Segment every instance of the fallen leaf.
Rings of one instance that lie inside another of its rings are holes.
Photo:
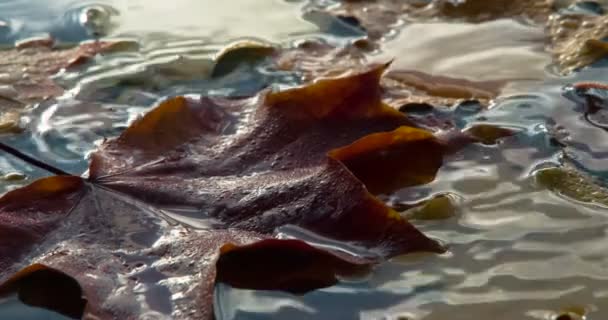
[[[413,185],[431,181],[442,161],[442,143],[427,131],[409,127],[410,123],[404,115],[381,102],[380,79],[387,65],[383,65],[338,78],[322,79],[306,86],[275,93],[266,91],[253,98],[233,100],[205,97],[198,99],[175,97],[164,102],[133,124],[117,138],[106,142],[92,156],[87,178],[63,175],[42,179],[0,197],[0,281],[0,292],[21,294],[30,279],[38,277],[40,272],[77,292],[69,279],[75,279],[87,302],[83,312],[86,316],[101,318],[129,318],[144,315],[163,315],[178,319],[209,319],[213,318],[212,295],[217,269],[218,279],[239,287],[269,289],[303,292],[335,283],[340,275],[357,271],[383,259],[411,252],[443,252],[442,246],[427,237],[370,193],[364,183],[368,183],[375,192],[382,183],[392,187]],[[330,251],[300,241],[272,239],[278,227],[292,224],[318,235],[355,246],[367,253],[365,257]],[[72,293],[70,301],[53,301],[63,292],[52,290],[49,300],[42,299],[40,294],[29,292],[22,300],[70,315],[60,306],[80,303],[80,295]]]

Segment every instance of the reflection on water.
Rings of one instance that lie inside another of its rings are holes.
[[[31,320],[70,320],[70,318],[64,316],[50,311],[26,305],[20,302],[17,297],[13,296],[5,299],[0,299],[0,319],[8,319]]]
[[[544,49],[544,32],[541,26],[526,25],[511,19],[503,19],[479,24],[435,22],[429,23],[414,23],[404,26],[397,37],[386,42],[380,57],[384,59],[396,57],[393,68],[399,70],[413,70],[438,75],[477,81],[498,80],[541,80],[545,78],[545,70],[550,61],[550,56]]]
[[[460,197],[459,215],[444,221],[416,222],[422,230],[448,244],[451,252],[440,256],[401,257],[377,267],[371,276],[300,296],[271,292],[236,290],[220,284],[216,289],[216,312],[218,319],[397,319],[399,315],[417,319],[466,319],[491,317],[496,320],[527,319],[550,320],[555,311],[571,307],[585,308],[591,320],[608,314],[608,216],[605,208],[577,203],[555,195],[536,184],[532,175],[536,168],[554,165],[564,158],[551,138],[557,131],[567,149],[568,158],[596,176],[608,174],[606,132],[585,122],[573,102],[561,97],[563,85],[574,81],[606,79],[606,68],[598,67],[561,79],[546,73],[549,56],[543,51],[542,28],[507,19],[480,24],[416,23],[404,26],[397,36],[384,42],[379,58],[395,57],[394,69],[409,69],[476,80],[533,80],[540,83],[518,87],[517,94],[505,94],[486,112],[460,114],[457,123],[461,128],[474,123],[498,123],[520,128],[524,131],[496,146],[471,146],[449,158],[434,183],[401,191],[389,198],[390,202],[410,202],[449,191]],[[255,37],[282,44],[303,35],[319,35],[318,27],[302,19],[301,7],[307,2],[259,0],[199,1],[97,1],[0,0],[0,43],[9,43],[25,37],[48,34],[66,42],[80,41],[100,33],[140,40],[139,50],[98,57],[82,71],[59,74],[58,81],[70,89],[65,96],[33,106],[26,120],[27,132],[4,140],[70,172],[80,173],[87,169],[86,155],[103,139],[114,136],[165,96],[181,94],[248,95],[270,85],[293,85],[299,81],[295,75],[270,69],[265,63],[244,68],[219,79],[209,79],[214,54],[222,45],[240,37]],[[10,157],[0,157],[0,174],[21,171],[28,177],[24,182],[0,182],[1,192],[46,174]],[[0,302],[0,319],[17,312],[25,319],[25,307],[16,305],[14,299]],[[283,236],[312,237],[293,229],[282,229]],[[164,287],[166,283],[150,276],[149,287]],[[326,32],[332,32],[331,23],[316,23]],[[318,237],[319,244],[333,245]]]

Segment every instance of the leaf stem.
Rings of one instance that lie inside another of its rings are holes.
[[[20,159],[25,162],[42,169],[54,174],[59,175],[73,175],[66,172],[56,167],[34,158],[10,146],[0,142],[0,150],[8,153]]]

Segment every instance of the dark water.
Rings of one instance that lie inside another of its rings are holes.
[[[588,320],[608,317],[608,210],[604,206],[585,204],[559,196],[536,183],[534,171],[566,161],[549,133],[557,127],[568,136],[568,161],[597,177],[608,177],[608,137],[605,131],[586,122],[574,103],[562,97],[563,86],[579,80],[608,81],[605,62],[566,77],[556,74],[542,43],[543,27],[506,19],[478,25],[437,23],[405,23],[383,43],[382,52],[371,59],[396,58],[395,67],[481,80],[513,79],[489,110],[478,113],[457,112],[459,127],[480,123],[500,124],[519,129],[520,133],[495,146],[473,145],[453,155],[441,169],[436,180],[430,184],[397,192],[388,202],[413,201],[448,193],[459,203],[457,216],[443,221],[416,223],[424,232],[448,244],[450,251],[442,256],[402,256],[377,267],[368,277],[299,296],[273,292],[238,290],[220,284],[216,289],[216,314],[218,319],[406,319],[512,319],[552,319],[559,310],[586,310]],[[9,45],[23,38],[50,35],[68,44],[101,35],[139,41],[141,50],[100,57],[83,71],[58,75],[58,80],[71,89],[62,97],[31,106],[25,134],[5,137],[1,139],[71,173],[85,172],[88,154],[103,138],[116,136],[132,121],[168,96],[182,94],[205,95],[249,95],[270,84],[278,88],[295,85],[300,81],[297,75],[277,71],[264,64],[244,68],[218,79],[209,79],[213,55],[224,45],[241,38],[256,38],[287,47],[300,39],[315,37],[339,44],[359,37],[361,32],[324,14],[303,18],[302,8],[312,4],[304,1],[236,0],[219,2],[210,0],[148,1],[139,0],[98,2],[29,0],[0,0],[0,43]],[[0,319],[44,319],[62,319],[56,315],[20,305],[14,298],[0,303]],[[24,173],[26,180],[3,182],[0,187],[4,192],[46,174],[11,157],[0,157],[0,171]],[[455,113],[448,108],[436,112]],[[318,0],[317,5],[332,5]]]

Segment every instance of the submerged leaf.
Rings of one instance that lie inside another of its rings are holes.
[[[123,46],[124,41],[108,42],[96,42],[84,43],[76,47],[67,49],[57,48],[52,48],[53,42],[43,39],[45,41],[29,41],[14,49],[0,51],[0,59],[6,62],[0,63],[0,85],[12,88],[15,92],[15,96],[10,97],[26,102],[38,102],[48,97],[57,96],[63,94],[63,89],[50,78],[63,68],[77,65],[98,53],[113,52]]]
[[[489,124],[475,124],[463,130],[463,134],[464,133],[479,141],[484,144],[493,145],[491,144],[496,144],[499,139],[512,136],[518,132],[516,130],[512,129]]]
[[[536,182],[554,192],[581,202],[591,203],[608,206],[608,193],[605,188],[593,182],[591,178],[587,177],[571,168],[554,167],[540,170],[535,174]]]
[[[0,110],[0,133],[19,133],[24,129],[20,127],[21,117],[21,112],[13,109],[14,110]]]
[[[413,208],[409,209],[402,214],[409,219],[422,220],[441,220],[450,218],[455,215],[457,210],[453,196],[449,195],[438,195]]]
[[[211,77],[220,77],[228,74],[235,70],[240,66],[246,64],[255,64],[273,55],[277,52],[277,48],[265,43],[256,41],[242,41],[230,45],[223,49],[216,55],[214,67],[211,73]]]
[[[382,103],[379,83],[386,66],[382,65],[340,78],[323,79],[306,86],[275,93],[263,92],[254,98],[235,100],[204,97],[198,100],[178,97],[167,100],[129,127],[117,138],[106,142],[92,155],[88,178],[57,176],[39,180],[26,187],[10,192],[0,199],[0,279],[9,280],[11,275],[28,264],[40,264],[76,279],[88,302],[84,315],[102,318],[128,318],[147,313],[160,313],[178,319],[209,319],[213,317],[212,292],[217,267],[218,280],[241,287],[303,292],[335,283],[340,275],[356,271],[382,259],[410,252],[443,252],[441,245],[427,237],[368,191],[381,192],[380,186],[409,186],[431,181],[442,161],[443,147],[430,133],[412,127],[404,115]],[[327,251],[296,240],[271,239],[278,227],[294,225],[317,235],[339,241],[366,253],[365,257]],[[150,294],[158,298],[158,290],[164,292],[160,306],[146,302]],[[240,272],[244,264],[250,269],[266,273]],[[310,264],[294,263],[314,259]]]

